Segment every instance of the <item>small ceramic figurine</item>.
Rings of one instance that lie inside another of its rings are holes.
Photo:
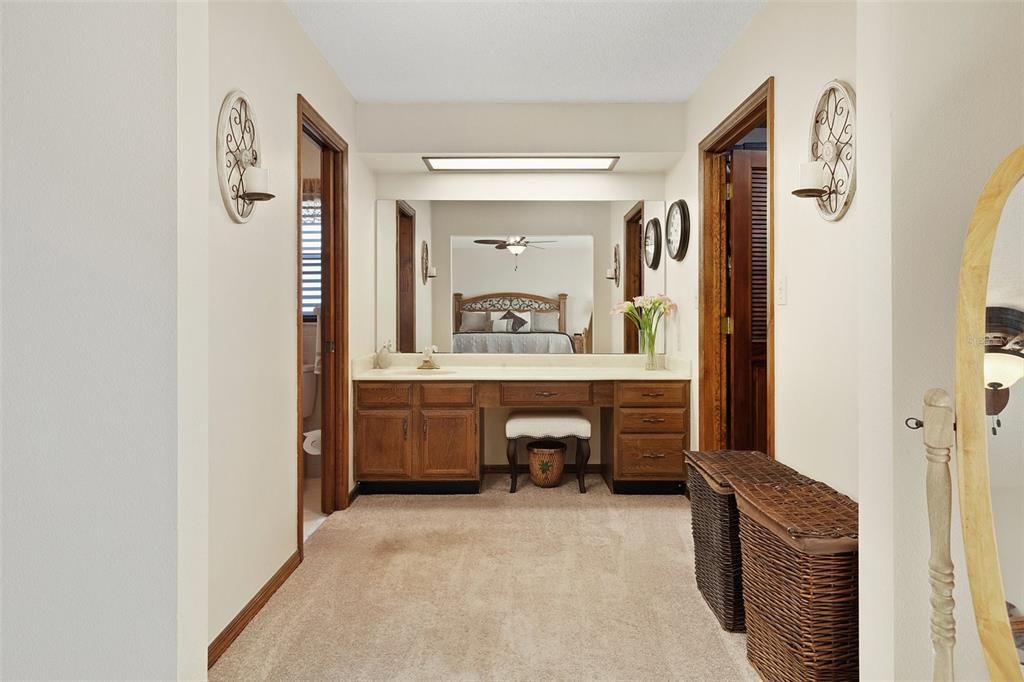
[[[374,368],[379,369],[386,369],[390,367],[392,362],[391,353],[391,343],[389,339],[388,343],[381,347],[375,355],[374,362]]]

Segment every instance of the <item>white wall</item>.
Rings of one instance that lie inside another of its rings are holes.
[[[452,327],[451,296],[453,292],[451,280],[452,265],[449,245],[452,236],[463,235],[504,237],[513,234],[537,234],[592,235],[594,239],[594,259],[601,263],[610,260],[610,249],[604,229],[608,209],[606,202],[564,201],[434,201],[433,206],[433,257],[439,276],[432,281],[432,297],[434,341],[443,352],[451,349],[450,335]],[[603,278],[603,267],[595,267],[593,276],[595,352],[606,352],[610,316],[601,312],[610,309],[606,288],[596,281]]]
[[[177,191],[178,359],[178,527],[177,598],[178,608],[177,641],[178,679],[204,680],[207,666],[208,595],[209,425],[209,232],[208,228],[209,150],[195,140],[211,140],[214,125],[209,116],[209,13],[206,2],[177,3],[177,83],[178,147]]]
[[[176,9],[174,3],[98,4],[3,3],[2,8],[2,218],[0,368],[3,378],[0,436],[4,455],[0,514],[3,542],[2,679],[170,679],[177,676],[177,622],[179,382],[178,254],[176,59]]]
[[[350,145],[349,182],[349,255],[350,353],[355,357],[373,351],[374,314],[365,303],[374,299],[373,178],[361,162],[355,142],[355,102],[300,28],[283,2],[247,4],[243,13],[235,3],[210,4],[210,98],[208,116],[215,121],[224,96],[235,87],[248,92],[259,122],[264,166],[269,168],[275,200],[259,205],[248,224],[233,224],[225,211],[212,172],[208,198],[211,278],[209,354],[210,374],[210,512],[209,639],[213,639],[296,550],[296,314],[296,93],[301,93]],[[213,138],[209,138],[209,163],[214,164]]]
[[[570,334],[581,333],[589,323],[591,316],[595,314],[594,305],[595,272],[593,236],[540,235],[530,234],[530,239],[549,239],[563,242],[563,244],[544,244],[542,249],[529,249],[516,259],[506,251],[478,245],[453,245],[451,257],[452,289],[469,297],[498,292],[521,292],[554,298],[560,293],[567,293],[566,332]]]
[[[794,183],[799,163],[807,158],[807,132],[820,89],[832,78],[842,78],[856,87],[855,38],[856,15],[853,3],[770,3],[755,17],[750,26],[688,102],[685,123],[688,141],[685,157],[667,177],[665,200],[686,199],[698,224],[701,211],[698,190],[698,143],[769,76],[775,76],[775,282],[788,281],[789,304],[775,307],[775,430],[777,459],[852,496],[857,494],[857,420],[857,406],[856,363],[809,361],[823,356],[826,342],[829,357],[856,357],[857,336],[842,332],[855,322],[857,313],[855,260],[848,256],[855,251],[860,220],[856,202],[841,223],[827,223],[820,218],[812,202],[793,197],[787,189]],[[672,260],[668,265],[668,293],[680,303],[681,313],[668,330],[676,349],[697,365],[696,299],[699,228],[692,232],[690,254],[681,264]],[[829,48],[807,60],[806,35],[811,26],[830,25]]]
[[[421,173],[377,173],[376,178],[377,197],[381,199],[444,201],[587,201],[596,202],[637,200],[638,198],[661,199],[665,188],[663,173],[492,173]]]

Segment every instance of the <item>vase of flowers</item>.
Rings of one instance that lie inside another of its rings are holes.
[[[661,321],[675,311],[677,306],[670,298],[663,294],[658,294],[651,296],[639,296],[630,301],[623,301],[612,308],[612,314],[622,314],[634,324],[638,331],[640,346],[640,352],[645,355],[645,368],[649,370],[657,369],[656,338]]]

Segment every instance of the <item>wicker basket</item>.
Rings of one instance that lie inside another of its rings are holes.
[[[857,680],[859,671],[858,644],[857,504],[824,484],[813,482],[801,485],[780,485],[736,482],[734,486],[740,514],[740,528],[743,559],[743,586],[747,627],[747,657],[762,678],[768,682],[802,680]]]
[[[740,632],[745,630],[739,526],[739,515],[729,479],[763,482],[808,482],[807,477],[757,451],[719,451],[687,452],[688,479],[691,501],[695,572],[698,589],[725,631]]]
[[[555,487],[561,485],[565,461],[566,446],[563,442],[551,440],[541,440],[528,443],[529,463],[529,470],[531,479],[535,485],[542,488]]]

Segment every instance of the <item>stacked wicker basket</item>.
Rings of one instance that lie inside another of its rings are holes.
[[[857,504],[823,484],[806,477],[760,453],[743,451],[688,452],[697,586],[726,631],[747,631],[747,656],[764,680],[833,680],[856,679],[858,673],[857,606]]]

